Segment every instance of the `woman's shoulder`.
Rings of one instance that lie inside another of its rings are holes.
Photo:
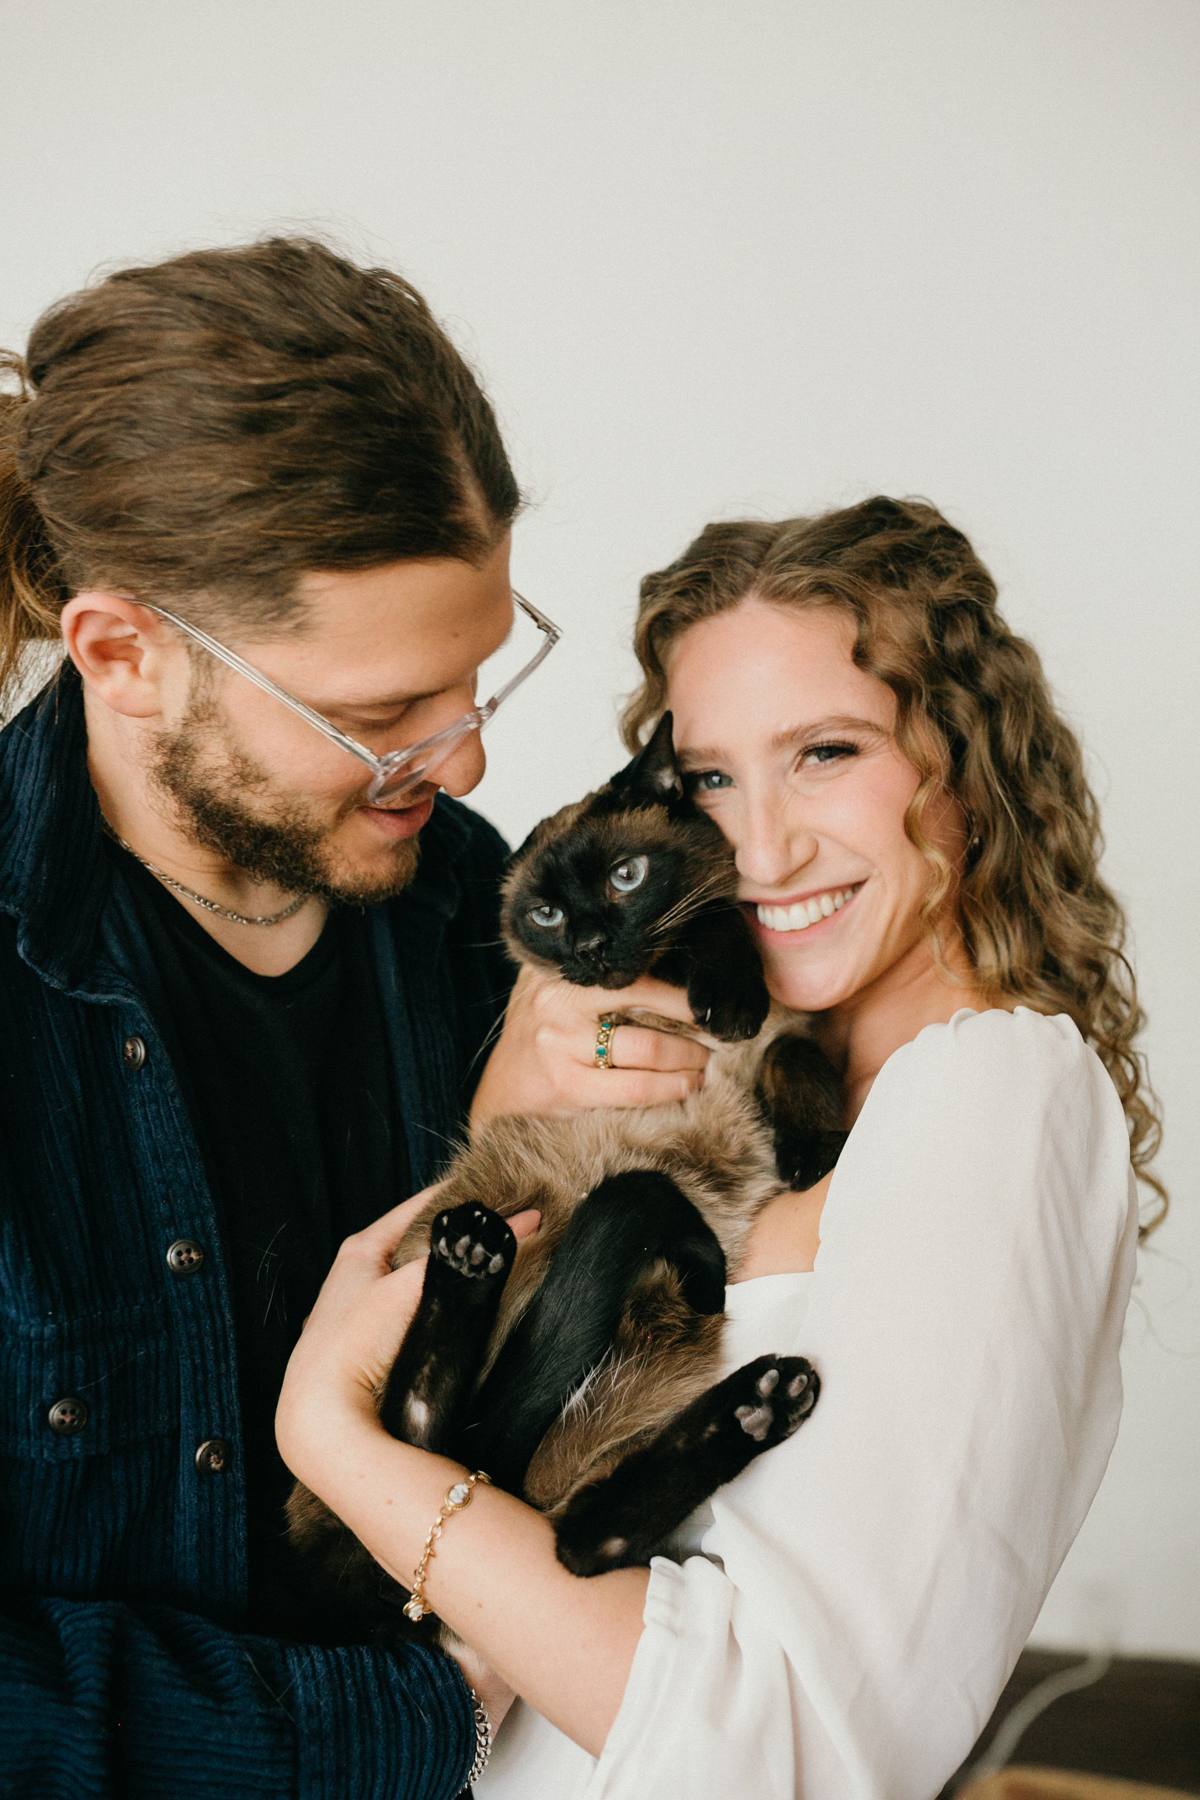
[[[959,1102],[973,1097],[991,1106],[1019,1097],[1027,1103],[1037,1094],[1060,1100],[1073,1093],[1106,1106],[1111,1103],[1121,1110],[1115,1088],[1096,1054],[1085,1041],[1074,1021],[1064,1013],[1047,1015],[1020,1004],[1011,1010],[962,1008],[947,1022],[928,1025],[887,1059],[871,1092],[932,1086],[952,1090]]]
[[[1071,1019],[1019,1007],[1014,1010],[960,1011],[948,1022],[928,1026],[887,1060],[873,1085],[843,1155],[847,1185],[873,1192],[887,1171],[895,1184],[952,1199],[966,1188],[977,1197],[988,1194],[1001,1212],[1091,1212],[1098,1206],[1124,1217],[1129,1181],[1128,1135],[1120,1100],[1108,1074]]]

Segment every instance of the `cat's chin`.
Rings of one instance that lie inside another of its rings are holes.
[[[575,965],[561,965],[559,971],[563,979],[571,984],[587,988],[598,988],[614,991],[629,987],[649,971],[644,967],[638,966],[622,969],[600,969]]]

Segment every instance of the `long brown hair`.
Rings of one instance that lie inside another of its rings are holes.
[[[518,509],[519,494],[490,405],[474,376],[412,286],[390,270],[362,269],[313,239],[276,238],[245,246],[195,252],[149,267],[124,270],[57,303],[34,326],[25,358],[0,352],[0,370],[12,391],[0,395],[0,702],[29,641],[57,638],[62,605],[71,593],[95,585],[168,602],[195,623],[249,625],[260,632],[297,619],[297,580],[306,571],[358,569],[407,558],[447,557],[479,561]]]
[[[1158,1201],[1143,1233],[1162,1222],[1167,1193],[1149,1166],[1159,1146],[1162,1125],[1135,1038],[1145,1022],[1124,945],[1127,926],[1122,908],[1099,874],[1102,843],[1097,803],[1086,782],[1080,743],[1056,710],[1035,649],[1011,631],[998,611],[996,585],[965,537],[930,504],[879,497],[816,518],[710,524],[675,563],[643,580],[635,643],[644,678],[623,714],[623,735],[632,751],[665,709],[671,644],[694,623],[735,607],[749,596],[788,606],[837,606],[855,621],[854,663],[889,686],[897,702],[896,740],[921,777],[906,820],[909,835],[931,864],[933,878],[925,909],[929,926],[953,892],[978,988],[994,1002],[1018,1001],[1048,1013],[1067,1012],[1104,1063],[1119,1093],[1128,1124],[1132,1164]],[[929,802],[949,791],[968,818],[970,844],[963,868],[951,866],[921,828]]]

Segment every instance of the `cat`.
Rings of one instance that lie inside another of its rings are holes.
[[[845,1140],[840,1082],[796,1015],[771,1006],[754,937],[737,901],[733,852],[715,825],[692,801],[675,759],[669,713],[643,750],[605,786],[538,825],[512,861],[503,889],[502,927],[511,955],[587,987],[625,988],[645,972],[686,989],[696,1034],[713,1046],[702,1088],[680,1105],[492,1119],[459,1154],[395,1252],[395,1267],[430,1251],[421,1301],[380,1399],[380,1419],[396,1438],[453,1456],[552,1517],[560,1561],[581,1576],[641,1563],[684,1517],[763,1450],[787,1438],[811,1412],[820,1388],[817,1373],[802,1357],[764,1357],[718,1382],[725,1282],[737,1274],[757,1212],[781,1190],[809,1187],[832,1167]],[[344,1618],[376,1637],[404,1631],[399,1612],[407,1597],[323,1505],[298,1484],[288,1505],[290,1538]],[[534,1205],[542,1212],[541,1230],[518,1245],[504,1217]],[[637,1012],[614,1016],[686,1032],[678,1023]]]

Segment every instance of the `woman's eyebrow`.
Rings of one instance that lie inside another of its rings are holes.
[[[836,715],[804,723],[773,735],[769,741],[770,749],[779,750],[793,748],[801,742],[835,731],[859,731],[884,739],[891,734],[877,721],[846,715]],[[677,752],[679,763],[687,769],[721,763],[726,753],[720,747],[689,746]]]
[[[889,736],[888,730],[877,721],[848,715],[834,715],[801,725],[776,734],[770,739],[772,748],[780,749],[793,747],[801,741],[832,732],[853,730],[872,734],[879,737]]]

